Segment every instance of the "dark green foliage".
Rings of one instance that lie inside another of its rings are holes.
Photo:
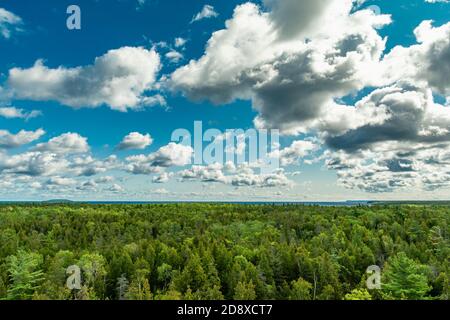
[[[401,205],[395,206],[326,207],[285,205],[178,204],[142,205],[91,205],[62,204],[58,205],[0,205],[0,299],[250,299],[291,299],[295,300],[332,299],[362,300],[369,299],[449,299],[449,258],[450,207]],[[366,270],[369,265],[378,265],[383,269],[381,290],[366,290],[365,283],[367,277]],[[66,268],[72,265],[78,265],[82,272],[82,286],[80,290],[68,290]]]

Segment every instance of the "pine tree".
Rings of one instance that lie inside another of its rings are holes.
[[[428,268],[425,266],[417,263],[413,260],[407,257],[405,253],[402,252],[397,255],[388,261],[388,264],[385,269],[383,275],[382,288],[385,298],[411,300],[422,299],[426,298],[426,295],[431,289],[428,284],[428,280],[427,276]]]
[[[8,265],[8,271],[10,276],[11,284],[7,293],[7,299],[12,300],[27,300],[31,299],[34,293],[38,288],[43,279],[43,272],[40,268],[44,258],[39,254],[26,252],[20,249],[16,255],[7,257]]]
[[[120,300],[124,300],[125,298],[125,293],[127,292],[129,285],[129,283],[124,273],[123,275],[122,273],[121,277],[118,278],[117,283],[117,287],[116,287],[119,301]]]
[[[238,283],[235,289],[234,300],[255,300],[256,298],[255,285],[254,285],[251,280],[250,282],[238,282]]]

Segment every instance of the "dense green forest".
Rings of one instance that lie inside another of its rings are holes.
[[[241,300],[268,299],[322,300],[329,299],[365,300],[371,299],[449,299],[449,256],[450,206],[383,205],[377,206],[331,207],[288,205],[176,204],[132,205],[84,205],[80,204],[10,205],[0,205],[0,299],[119,299],[140,300],[155,299],[237,299]],[[366,289],[367,266],[377,265],[382,268],[382,290]],[[80,290],[70,290],[66,285],[68,266],[77,265],[82,272],[82,285]]]

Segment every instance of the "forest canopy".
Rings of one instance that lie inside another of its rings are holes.
[[[298,300],[445,299],[449,298],[449,256],[450,206],[389,205],[334,207],[291,205],[204,204],[102,205],[72,204],[7,204],[0,206],[0,299],[115,300],[217,300],[291,299]],[[373,265],[381,267],[381,290],[367,289],[366,280],[370,276],[365,269]],[[82,278],[81,288],[72,290],[66,286],[68,266],[79,266]]]

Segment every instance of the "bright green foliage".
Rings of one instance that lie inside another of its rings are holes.
[[[7,299],[14,300],[23,300],[30,299],[38,288],[43,279],[43,271],[39,269],[39,268],[43,261],[41,254],[29,253],[20,249],[16,255],[7,257],[8,269],[11,281],[11,285],[8,290],[7,295]]]
[[[67,280],[67,274],[66,272],[68,267],[76,263],[76,258],[73,252],[65,250],[60,250],[62,251],[57,252],[52,260],[49,264],[48,269],[45,276],[46,280],[41,286],[41,289],[38,295],[34,295],[32,299],[38,299],[49,300],[53,299],[60,300],[64,300],[69,299],[71,295],[71,291],[67,288],[66,284]]]
[[[428,267],[417,263],[413,260],[407,257],[405,253],[401,252],[389,260],[383,274],[383,291],[386,295],[386,298],[416,300],[426,298],[427,293],[431,290],[430,286],[428,284],[428,279],[427,274],[430,272]]]
[[[78,265],[83,272],[83,278],[84,284],[87,288],[90,296],[95,295],[96,299],[102,299],[104,294],[105,287],[106,281],[105,276],[107,275],[106,266],[106,262],[105,258],[101,255],[96,253],[85,254],[79,259]]]
[[[372,300],[372,296],[371,295],[367,290],[368,289],[355,289],[350,293],[345,295],[345,300]]]
[[[312,284],[305,280],[301,278],[297,280],[292,282],[291,286],[292,288],[289,297],[290,300],[311,300],[311,298]]]
[[[149,282],[148,280],[149,270],[145,269],[139,269],[136,273],[136,277],[132,281],[124,297],[128,300],[152,300],[152,295]]]
[[[78,264],[83,271],[84,278],[86,283],[92,285],[97,281],[102,279],[106,275],[106,271],[105,266],[106,262],[103,256],[98,254],[84,254],[80,259],[79,264]]]
[[[0,299],[114,299],[147,300],[211,299],[292,299],[301,300],[338,299],[449,299],[450,206],[434,206],[386,205],[345,207],[330,207],[291,205],[244,205],[204,203],[200,204],[108,205],[67,204],[55,205],[0,205]],[[382,270],[382,290],[365,290],[366,268],[377,264]],[[77,265],[81,270],[81,290],[71,290],[66,287],[67,267]]]
[[[255,300],[256,298],[255,286],[251,281],[249,282],[238,282],[235,289],[234,299],[237,300]]]
[[[162,283],[164,288],[166,287],[171,279],[173,270],[171,266],[165,263],[162,264],[162,265],[157,268],[157,270],[158,282],[159,280],[161,284]]]

